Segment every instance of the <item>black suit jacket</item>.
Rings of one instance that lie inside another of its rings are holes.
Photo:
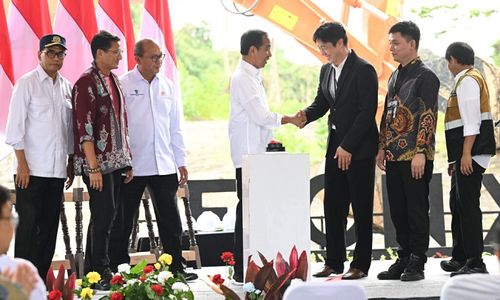
[[[330,95],[329,88],[333,68],[330,63],[323,65],[321,69],[318,89],[316,97],[313,103],[305,109],[308,123],[314,121],[329,112],[328,123],[329,130],[327,156],[335,154],[336,148],[340,146],[353,155],[353,159],[363,159],[375,156],[378,150],[378,131],[375,119],[378,100],[378,79],[374,67],[358,56],[352,49],[339,76],[335,98]],[[332,138],[333,131],[332,127],[333,123],[336,128],[335,133],[336,137]]]

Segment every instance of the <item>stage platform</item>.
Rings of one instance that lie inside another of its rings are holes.
[[[394,261],[388,260],[382,261],[374,260],[371,267],[368,277],[359,280],[351,281],[360,285],[364,288],[369,299],[403,299],[422,298],[439,299],[441,288],[450,277],[448,273],[442,271],[439,265],[442,259],[429,258],[426,267],[425,273],[426,279],[421,281],[414,282],[388,281],[382,281],[377,279],[377,274],[382,271],[387,269]],[[224,298],[214,293],[203,281],[199,279],[189,284],[195,295],[195,299],[203,300],[222,299]],[[189,270],[195,272],[201,277],[209,275],[220,274],[225,274],[225,267],[206,267],[199,270]],[[500,264],[495,256],[490,256],[483,258],[486,264],[490,274],[499,274]],[[244,300],[242,286],[228,285],[239,294]],[[318,271],[322,268],[322,264],[317,263],[312,265],[312,272]],[[311,281],[323,281],[326,279],[319,279],[312,277]],[[349,266],[347,262],[344,269],[347,270]]]

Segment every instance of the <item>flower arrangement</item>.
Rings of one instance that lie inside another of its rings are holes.
[[[227,268],[227,279],[230,280],[233,278],[234,272],[234,267],[235,263],[234,256],[232,252],[222,252],[221,256],[220,257],[222,261],[226,264]]]
[[[49,292],[48,295],[48,300],[73,300],[73,291],[75,287],[75,282],[76,276],[73,272],[64,283],[65,270],[62,264],[59,267],[57,278],[54,276],[54,272],[52,268],[49,268],[46,278],[46,286]]]
[[[168,254],[162,254],[159,258],[158,262],[153,265],[148,265],[145,259],[133,267],[127,264],[118,265],[118,273],[114,275],[110,282],[111,286],[110,293],[99,299],[108,300],[139,299],[185,299],[190,300],[194,299],[194,295],[187,284],[185,280],[182,276],[176,277],[169,271],[169,267],[172,262],[172,256]]]
[[[73,293],[83,300],[90,300],[94,296],[94,292],[92,288],[92,285],[98,283],[101,279],[101,275],[97,272],[90,272],[86,274],[86,276],[82,279],[77,279],[76,282],[76,287]]]
[[[293,279],[299,279],[303,281],[307,280],[308,265],[306,251],[302,252],[299,257],[295,245],[291,251],[289,258],[289,263],[285,261],[281,253],[279,251],[274,261],[268,261],[259,251],[259,256],[263,266],[259,267],[250,256],[245,279],[245,284],[243,288],[246,293],[245,299],[258,300],[277,300],[282,299],[284,293]],[[224,284],[224,279],[221,278],[220,273],[213,276],[209,276],[210,280],[205,282],[217,293],[223,295],[225,299],[238,300],[242,300],[236,293]]]

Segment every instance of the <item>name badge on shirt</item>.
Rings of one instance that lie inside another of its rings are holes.
[[[136,89],[133,91],[134,92],[129,95],[131,96],[144,96],[144,94],[139,92],[140,91]]]
[[[390,124],[392,121],[396,116],[398,105],[399,105],[397,99],[395,98],[393,98],[389,100],[387,104],[386,119],[386,123]]]

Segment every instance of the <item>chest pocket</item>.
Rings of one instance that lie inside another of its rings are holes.
[[[163,115],[168,116],[170,113],[172,109],[175,100],[173,96],[174,95],[162,95],[164,96],[159,96],[159,102],[158,104],[160,111]]]
[[[30,101],[29,108],[28,116],[33,119],[39,121],[49,121],[52,119],[53,115],[53,109],[52,104],[49,98],[45,97],[42,96],[38,97],[33,96]]]

